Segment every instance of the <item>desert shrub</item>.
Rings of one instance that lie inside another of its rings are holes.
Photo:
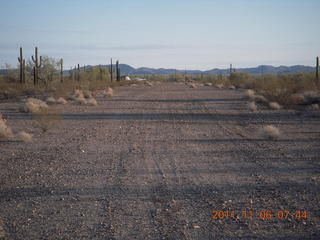
[[[274,110],[278,110],[282,108],[281,107],[277,102],[270,102],[269,105],[270,108]]]
[[[319,110],[319,104],[312,104],[308,106],[307,109],[311,111],[314,111]]]
[[[255,103],[256,102],[249,102],[248,105],[249,110],[255,112],[253,111],[257,111],[257,107]]]
[[[288,103],[291,104],[296,105],[303,104],[305,102],[305,98],[303,94],[299,93],[295,93],[291,95],[290,95]]]
[[[113,89],[109,87],[106,92],[104,89],[102,92],[102,93],[104,97],[112,97],[113,95]]]
[[[7,124],[5,119],[0,115],[0,139],[3,140],[10,140],[14,138],[14,137],[13,133],[11,129]]]
[[[255,98],[255,91],[251,89],[247,89],[249,90],[246,90],[245,95],[246,97],[252,100],[256,99]]]
[[[34,98],[28,98],[24,106],[24,107],[21,108],[20,111],[30,113],[36,113],[49,108],[47,104],[41,100]]]
[[[32,135],[29,134],[24,131],[20,131],[18,134],[18,139],[22,140],[20,141],[28,142],[32,142],[33,140],[33,139]]]
[[[67,102],[64,98],[60,97],[59,97],[56,102],[59,104],[60,104],[64,105],[68,103]]]
[[[255,81],[254,77],[247,73],[244,73],[241,72],[237,73],[231,73],[230,78],[229,76],[230,82],[231,84],[239,88],[249,88],[251,87],[253,82]]]
[[[254,98],[255,101],[259,103],[265,104],[269,102],[268,101],[264,96],[260,95],[255,95]]]
[[[51,108],[48,108],[44,109],[40,109],[39,111],[35,112],[32,113],[32,118],[36,123],[39,128],[44,132],[46,132],[59,124],[62,118],[61,119],[61,114],[57,111]]]
[[[276,127],[272,125],[268,125],[263,127],[260,129],[260,136],[264,138],[271,139],[276,139],[280,138],[281,134],[279,129]]]
[[[96,100],[97,99],[91,98],[88,99],[88,101],[87,99],[85,104],[89,106],[97,106],[98,104]]]
[[[219,89],[220,89],[224,88],[224,84],[215,84],[214,86]]]
[[[46,100],[47,104],[53,104],[57,103],[56,99],[53,97],[48,97]]]

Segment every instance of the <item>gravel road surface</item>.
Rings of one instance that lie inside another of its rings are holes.
[[[58,125],[43,134],[28,114],[18,112],[21,102],[0,102],[0,109],[15,132],[22,130],[34,134],[34,143],[15,141],[0,141],[0,239],[173,239],[320,239],[320,111],[271,110],[259,105],[257,112],[249,112],[243,90],[216,89],[210,86],[194,88],[178,83],[165,83],[153,86],[117,87],[114,98],[97,98],[99,106],[80,106],[72,104],[55,106],[63,115]],[[270,140],[260,137],[259,128],[271,124],[278,127],[282,134],[279,140]]]

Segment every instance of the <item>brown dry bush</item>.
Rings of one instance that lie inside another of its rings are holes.
[[[215,87],[219,89],[222,89],[224,86],[224,84],[215,84]]]
[[[256,102],[249,102],[248,105],[249,110],[253,112],[257,111],[257,107],[255,103]]]
[[[91,98],[90,98],[86,101],[86,105],[91,106],[97,106],[98,104],[96,100],[97,99]]]
[[[276,127],[272,125],[268,125],[263,127],[260,129],[260,136],[264,138],[271,139],[277,139],[281,137],[281,135],[280,130]]]
[[[289,98],[289,99],[288,103],[293,105],[297,105],[302,104],[305,102],[305,98],[303,94],[297,93],[292,94]]]
[[[57,102],[55,98],[53,97],[49,97],[46,99],[46,103],[49,104],[56,104]]]
[[[64,98],[60,97],[57,99],[57,103],[60,104],[64,105],[68,103],[67,102]]]
[[[104,97],[112,97],[113,95],[113,89],[109,87],[106,92],[104,89],[102,92],[102,93]]]
[[[24,106],[21,108],[20,109],[21,112],[34,113],[47,109],[48,109],[48,105],[44,102],[41,100],[34,98],[28,98]]]
[[[0,115],[0,139],[3,140],[12,140],[14,137],[13,133],[11,129],[7,124],[5,118],[4,120],[1,114]]]
[[[245,92],[245,96],[252,100],[256,99],[255,98],[255,91],[251,89],[249,89]]]
[[[269,102],[268,101],[264,96],[260,95],[255,95],[254,98],[255,101],[259,103],[265,104]]]
[[[295,104],[299,104],[302,100],[301,96],[295,94],[302,94],[310,90],[319,92],[320,85],[317,83],[314,72],[309,73],[290,74],[268,75],[261,76],[255,75],[251,75],[243,73],[232,73],[230,78],[230,82],[236,86],[254,89],[258,94],[263,96],[269,101],[278,103],[285,106]]]
[[[33,140],[32,135],[25,132],[26,131],[21,131],[18,133],[18,137],[21,141],[28,142],[32,142]]]
[[[270,108],[274,110],[278,110],[282,108],[281,107],[277,102],[270,102],[269,105]]]
[[[46,132],[56,126],[60,123],[62,119],[61,115],[58,111],[51,108],[46,108],[48,109],[41,109],[40,111],[34,112],[32,114],[32,118],[36,123],[39,128],[44,132]]]

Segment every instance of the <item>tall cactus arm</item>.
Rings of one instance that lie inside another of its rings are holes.
[[[38,68],[42,67],[42,56],[40,56],[40,62],[38,66]]]

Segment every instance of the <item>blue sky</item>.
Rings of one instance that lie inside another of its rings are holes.
[[[83,64],[108,64],[111,57],[136,67],[153,67],[198,69],[227,68],[231,62],[238,68],[255,66],[263,64],[277,65],[314,65],[315,57],[320,54],[320,0],[161,0],[63,0],[0,0],[0,67],[7,63],[16,65],[20,45],[24,48],[25,57],[29,58],[33,54],[34,46],[39,46],[39,54],[57,58],[63,57],[67,68],[78,63]]]

